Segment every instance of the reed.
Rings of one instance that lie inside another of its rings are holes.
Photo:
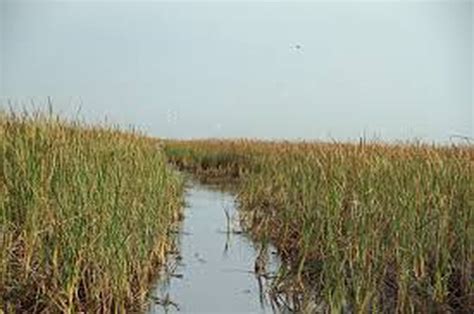
[[[113,128],[89,126],[84,124],[64,121],[51,115],[0,112],[1,163],[0,168],[0,309],[7,313],[15,311],[36,312],[114,312],[128,310],[138,310],[143,306],[150,283],[173,243],[169,232],[171,225],[180,218],[182,180],[167,166],[161,149],[156,141],[134,132],[123,132]]]
[[[276,246],[285,262],[274,283],[276,292],[294,296],[291,306],[298,310],[308,310],[365,312],[474,311],[474,182],[473,178],[474,150],[472,146],[440,146],[420,144],[408,144],[392,145],[362,142],[358,144],[327,143],[269,143],[253,141],[221,142],[220,141],[168,142],[167,152],[181,151],[168,158],[198,164],[186,168],[200,170],[206,153],[216,160],[220,156],[245,156],[244,163],[235,158],[235,163],[227,161],[218,167],[221,173],[241,173],[238,197],[244,224],[253,236]]]
[[[248,141],[245,140],[233,142],[235,141],[210,140],[202,141],[175,141],[169,140],[164,142],[164,147],[165,153],[171,163],[175,165],[178,169],[193,173],[202,181],[206,183],[226,183],[237,180],[242,177],[244,173],[250,166],[249,161],[248,150],[242,151],[241,146],[247,146]],[[192,149],[189,148],[192,144]]]

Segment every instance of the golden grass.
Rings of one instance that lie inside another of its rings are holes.
[[[0,171],[0,308],[7,312],[17,311],[34,312],[114,312],[141,308],[151,281],[156,274],[158,264],[164,261],[165,253],[173,244],[169,235],[170,227],[180,216],[182,182],[167,166],[162,152],[155,141],[139,135],[110,129],[63,122],[52,116],[0,113],[1,166]]]
[[[473,146],[441,147],[419,144],[390,145],[380,144],[269,143],[254,141],[189,141],[185,142],[168,142],[166,151],[171,161],[184,168],[204,175],[216,173],[240,178],[239,200],[244,223],[257,239],[273,242],[286,262],[275,282],[275,291],[295,295],[293,306],[301,310],[316,306],[324,310],[336,312],[347,310],[357,312],[474,311],[474,182],[473,178],[474,150]]]

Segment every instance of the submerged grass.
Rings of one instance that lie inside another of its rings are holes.
[[[251,141],[189,141],[185,142],[168,142],[166,150],[170,160],[178,165],[202,175],[217,173],[240,178],[239,200],[245,225],[257,239],[272,242],[278,249],[285,262],[275,282],[275,291],[294,296],[292,306],[298,310],[317,311],[386,312],[451,311],[470,312],[474,310],[474,148],[470,146],[441,147],[420,144],[392,145],[368,143],[352,144],[270,143]]]
[[[182,182],[167,166],[162,151],[155,141],[135,133],[60,121],[54,117],[37,114],[16,114],[3,112],[0,116],[1,163],[0,168],[0,309],[7,313],[15,311],[36,312],[115,312],[125,310],[139,310],[144,303],[150,283],[156,273],[158,264],[164,261],[165,253],[173,245],[169,235],[171,224],[179,219],[181,206]]]

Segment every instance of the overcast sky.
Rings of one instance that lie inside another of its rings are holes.
[[[28,96],[52,95],[57,111],[71,115],[81,106],[81,115],[89,120],[102,120],[106,115],[110,121],[138,126],[157,136],[172,137],[240,137],[326,139],[346,140],[364,135],[388,140],[418,138],[443,141],[453,134],[473,135],[473,22],[474,6],[472,1],[355,1],[258,3],[222,1],[218,2],[106,1],[0,1],[0,90],[4,106],[7,98],[16,99],[15,107]]]

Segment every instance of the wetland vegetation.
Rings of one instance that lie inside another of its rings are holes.
[[[282,262],[271,284],[270,296],[274,304],[287,310],[310,312],[416,312],[450,311],[469,312],[473,309],[474,182],[473,177],[474,148],[470,145],[444,146],[420,144],[344,143],[301,143],[234,140],[161,141],[138,133],[62,120],[52,115],[3,113],[0,117],[1,166],[0,181],[0,298],[2,311],[55,312],[77,312],[144,311],[151,287],[169,252],[177,252],[174,234],[182,216],[183,178],[174,168],[188,172],[205,182],[231,183],[236,191],[241,226],[261,248],[275,247]],[[264,268],[263,253],[256,256],[255,271]]]
[[[126,310],[139,310],[144,304],[149,287],[158,270],[158,265],[164,262],[165,254],[173,245],[169,233],[171,227],[181,216],[182,180],[168,166],[157,141],[133,132],[123,132],[107,127],[100,127],[64,121],[50,115],[38,114],[16,114],[3,112],[0,117],[1,170],[0,175],[0,307],[5,313],[18,312],[114,312]]]
[[[284,262],[273,285],[275,295],[283,294],[294,310],[303,311],[396,312],[471,311],[473,307],[474,182],[473,177],[474,150],[472,146],[439,146],[420,144],[382,144],[361,142],[357,144],[294,143],[247,141],[168,141],[165,149],[172,163],[205,179],[226,178],[239,181],[238,197],[243,225],[257,240],[270,242],[276,247]]]

